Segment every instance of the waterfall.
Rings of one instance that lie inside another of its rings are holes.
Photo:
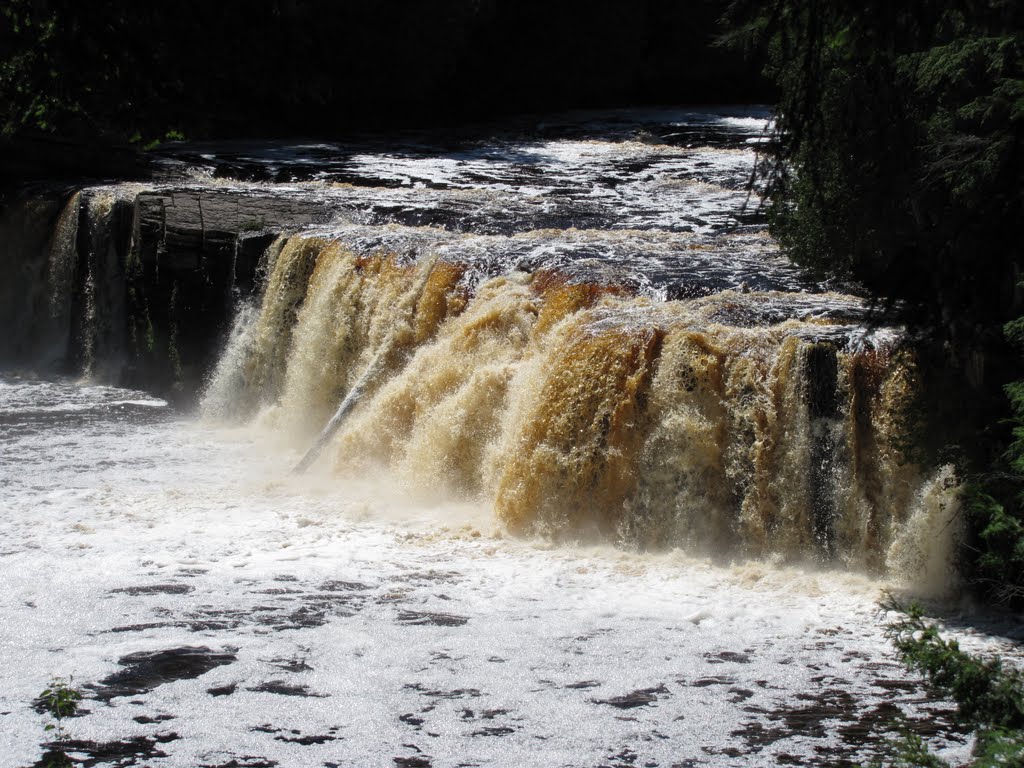
[[[340,475],[390,474],[412,492],[484,501],[510,531],[573,540],[607,539],[631,547],[682,547],[717,555],[819,560],[859,569],[930,572],[941,559],[920,549],[949,553],[950,544],[921,544],[926,531],[942,530],[953,508],[939,498],[944,482],[905,460],[900,448],[901,421],[912,396],[917,369],[891,330],[870,331],[835,309],[854,310],[860,302],[849,296],[727,290],[690,300],[662,301],[604,282],[586,282],[553,267],[488,275],[446,253],[418,292],[416,273],[430,262],[378,249],[368,253],[353,238],[294,235],[283,244],[256,316],[244,315],[245,331],[234,334],[221,360],[239,375],[218,378],[205,403],[209,412],[222,413],[229,402],[302,448],[315,434],[390,335],[406,353],[362,402],[325,453]]]
[[[256,425],[293,452],[304,452],[348,394],[360,390],[358,402],[317,460],[340,477],[378,477],[417,496],[485,505],[508,532],[560,541],[602,541],[637,549],[677,547],[718,557],[776,558],[943,581],[958,532],[949,472],[917,466],[904,455],[905,421],[919,387],[919,371],[897,328],[871,326],[863,300],[831,289],[786,260],[762,226],[737,223],[753,154],[740,135],[715,148],[675,145],[675,122],[654,125],[666,143],[637,141],[632,129],[605,124],[559,139],[508,138],[463,146],[343,153],[304,182],[274,185],[195,177],[147,185],[116,184],[27,195],[5,206],[0,223],[1,360],[6,364],[78,372],[96,380],[154,389],[180,404],[202,386],[201,412],[207,419]],[[277,148],[223,163],[282,162],[309,169],[308,148]]]
[[[69,356],[71,340],[71,306],[77,266],[77,242],[81,201],[81,192],[75,192],[69,199],[58,218],[49,244],[45,282],[48,299],[46,317],[38,326],[41,330],[41,341],[39,350],[43,367],[52,369],[63,365]]]
[[[0,344],[0,359],[41,372],[76,372],[90,378],[117,381],[126,357],[126,283],[124,259],[127,248],[124,222],[134,191],[128,186],[79,190],[67,196],[60,190],[29,195],[5,209],[1,230],[0,271],[3,276],[3,292],[5,339]]]
[[[4,332],[0,341],[0,359],[46,371],[60,370],[66,364],[70,349],[72,293],[76,276],[78,255],[77,244],[81,196],[78,192],[69,196],[58,192],[42,195],[27,194],[7,206],[0,224],[0,319]]]

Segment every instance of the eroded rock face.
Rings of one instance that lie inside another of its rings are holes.
[[[260,262],[279,230],[302,228],[324,217],[324,206],[313,197],[299,198],[265,192],[156,187],[127,184],[70,190],[63,188],[36,188],[9,197],[0,212],[1,326],[0,365],[42,371],[84,374],[101,381],[142,387],[187,401],[194,398],[230,324],[236,305],[261,289]]]
[[[187,402],[193,399],[224,340],[237,306],[263,287],[260,263],[279,230],[305,227],[323,216],[323,207],[313,198],[299,199],[282,195],[191,188],[146,189],[134,196],[132,242],[126,274],[130,321],[128,333],[132,344],[124,383],[168,392]]]

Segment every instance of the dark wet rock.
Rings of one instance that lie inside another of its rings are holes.
[[[824,721],[829,720],[850,719],[856,716],[858,708],[856,700],[843,688],[832,688],[819,692],[797,694],[796,699],[808,702],[806,706],[789,710],[782,713],[781,719],[791,732],[819,737],[826,735]]]
[[[436,698],[448,699],[474,698],[479,697],[483,694],[477,689],[467,688],[469,689],[455,689],[451,691],[442,691],[438,690],[430,691],[424,691],[424,695]]]
[[[283,730],[268,723],[257,726],[253,726],[249,731],[255,732],[273,734],[279,733]]]
[[[114,673],[95,684],[86,687],[94,692],[96,698],[102,701],[109,701],[113,698],[143,694],[163,684],[177,680],[196,678],[215,668],[236,661],[235,649],[215,651],[207,647],[181,647],[152,652],[140,652],[123,657],[117,661],[124,669]]]
[[[283,681],[277,680],[273,680],[260,685],[247,688],[248,691],[269,693],[286,696],[293,696],[313,698],[324,698],[325,694],[319,694],[311,692],[307,686],[299,685],[291,685]]]
[[[783,708],[768,713],[768,721],[778,725],[770,726],[760,722],[745,723],[742,728],[732,732],[731,736],[743,738],[747,744],[756,751],[777,741],[792,736],[823,738],[829,733],[825,722],[851,719],[856,711],[856,701],[844,690],[834,689],[812,694],[799,694],[796,698],[809,702],[806,706]]]
[[[310,610],[321,612],[325,615],[346,617],[354,615],[356,611],[361,610],[370,598],[367,594],[360,592],[330,592],[313,595],[307,599],[306,604]]]
[[[736,682],[735,678],[724,676],[708,676],[710,677],[700,678],[689,684],[693,687],[708,687],[718,685],[730,685]],[[687,684],[683,681],[678,681],[682,684]]]
[[[250,611],[229,609],[223,607],[205,606],[199,608],[189,613],[189,619],[194,622],[207,620],[225,622],[229,622],[235,625],[240,625],[250,620],[251,616]]]
[[[804,759],[799,756],[786,753],[780,753],[775,755],[775,760],[778,765],[804,765]]]
[[[640,689],[624,695],[601,700],[594,700],[594,703],[605,704],[621,709],[629,709],[648,705],[652,704],[658,700],[660,696],[666,696],[670,695],[668,689],[663,684],[653,688]]]
[[[828,687],[813,693],[801,693],[795,697],[801,704],[766,711],[760,708],[744,708],[759,715],[762,719],[746,723],[730,735],[743,739],[751,752],[757,752],[781,740],[796,737],[819,739],[839,735],[841,740],[829,739],[829,746],[816,751],[828,757],[828,765],[857,766],[883,756],[888,749],[883,737],[894,732],[894,722],[924,737],[955,734],[952,706],[944,711],[937,709],[927,718],[906,718],[897,701],[886,701],[869,708],[855,699],[842,687]]]
[[[515,733],[516,729],[509,727],[488,727],[472,732],[470,735],[475,737],[480,736],[492,736],[499,737],[508,735]]]
[[[120,593],[127,594],[131,596],[137,596],[155,594],[186,594],[193,591],[195,587],[185,584],[172,584],[167,584],[145,585],[133,586],[111,590],[111,593]]]
[[[499,708],[495,709],[483,710],[479,715],[480,719],[490,720],[502,715],[508,714],[508,710]],[[462,719],[467,720],[477,719],[477,714],[473,709],[464,708],[461,715]]]
[[[627,748],[623,748],[619,753],[610,756],[606,759],[611,761],[607,768],[626,766],[634,766],[638,757],[637,753]],[[605,768],[604,765],[598,768]]]
[[[452,571],[446,571],[431,570],[427,571],[406,573],[402,575],[403,580],[411,584],[418,584],[455,583],[462,579],[462,574]]]
[[[727,651],[716,653],[708,653],[704,655],[708,662],[712,664],[726,663],[728,662],[746,664],[751,663],[752,659],[750,653],[743,653]]]
[[[176,622],[151,622],[147,623],[142,623],[118,626],[106,631],[112,633],[141,632],[153,629],[177,626]]]
[[[568,684],[564,687],[568,689],[587,689],[601,686],[601,683],[593,680],[586,680]]]
[[[119,626],[106,631],[112,633],[144,632],[152,629],[172,627],[186,629],[192,632],[219,631],[234,629],[242,626],[243,622],[239,620],[227,619],[221,620],[202,619],[198,620],[187,620],[143,623]]]
[[[368,585],[358,582],[338,580],[330,580],[323,583],[319,586],[319,590],[325,592],[341,592],[366,591],[372,588]]]
[[[296,673],[298,672],[313,671],[312,668],[302,659],[295,658],[291,659],[275,659],[268,661],[271,665],[286,671]]]
[[[398,621],[403,624],[418,626],[429,625],[449,627],[462,626],[468,622],[468,617],[445,613],[404,610],[399,612]]]
[[[175,732],[148,737],[141,737],[109,742],[98,742],[82,740],[68,740],[57,743],[50,743],[43,745],[45,749],[43,756],[32,768],[51,768],[55,766],[81,766],[85,768],[92,768],[96,766],[114,766],[119,768],[143,764],[147,761],[167,757],[167,753],[157,746],[180,738]]]
[[[431,768],[432,764],[430,760],[426,757],[420,756],[413,756],[411,757],[394,757],[393,762],[399,768]]]
[[[405,602],[409,599],[408,595],[413,590],[407,589],[396,589],[380,595],[376,597],[376,602],[383,604]]]
[[[337,740],[337,736],[329,735],[287,736],[277,735],[274,740],[290,743],[294,743],[305,746],[316,744],[323,744],[328,742]]]
[[[251,756],[243,756],[229,759],[227,762],[215,764],[205,764],[198,767],[200,768],[276,768],[277,762],[266,758]]]
[[[605,628],[594,630],[586,634],[575,636],[573,639],[578,642],[585,642],[608,633],[612,630]]]
[[[449,691],[425,689],[423,685],[419,683],[410,683],[404,685],[402,689],[418,691],[421,695],[437,699],[446,699],[451,700],[465,698],[474,698],[479,697],[483,694],[477,689],[456,689]]]
[[[208,694],[215,697],[231,695],[237,690],[237,682],[224,685],[211,687],[206,690]]]
[[[235,629],[242,626],[242,622],[233,620],[224,620],[220,621],[214,620],[199,620],[180,623],[174,625],[187,628],[193,632],[198,632],[221,631]]]
[[[735,687],[729,689],[730,696],[729,701],[733,703],[739,703],[753,697],[754,692],[748,689]]]
[[[327,623],[329,611],[309,606],[303,606],[292,611],[285,616],[274,615],[257,618],[259,623],[272,627],[278,631],[293,629],[303,629],[320,627]]]
[[[164,714],[160,714],[155,716],[137,716],[132,719],[139,724],[156,724],[175,719],[174,715]]]
[[[714,748],[705,746],[701,748],[706,754],[716,756],[720,755],[734,758],[741,757],[748,753],[739,748],[735,747]]]
[[[426,721],[422,718],[418,717],[412,713],[400,715],[399,720],[404,723],[418,728],[420,726]]]
[[[872,685],[891,692],[898,691],[912,692],[921,690],[921,684],[916,681],[910,680],[888,679],[877,679],[872,682]]]

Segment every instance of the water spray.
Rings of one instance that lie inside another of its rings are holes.
[[[336,411],[320,432],[315,440],[302,459],[293,470],[292,474],[299,475],[304,474],[307,469],[315,463],[324,448],[368,390],[381,374],[388,369],[387,361],[391,356],[397,343],[395,330],[392,330],[371,362],[357,381],[345,396]],[[430,258],[422,275],[413,292],[417,296],[421,298],[438,258],[436,254]],[[417,302],[413,303],[412,314],[415,314]]]

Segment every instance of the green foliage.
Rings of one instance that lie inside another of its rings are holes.
[[[82,697],[81,690],[73,686],[70,679],[66,681],[60,678],[53,678],[49,685],[40,695],[39,700],[47,713],[58,722],[64,719],[75,715]]]
[[[770,218],[775,231],[796,259],[810,266],[863,280],[882,300],[903,302],[921,322],[942,329],[954,342],[971,335],[977,324],[1004,323],[1013,304],[1012,271],[1023,259],[1014,223],[1024,212],[1024,193],[1018,180],[1024,176],[1024,44],[1019,7],[993,0],[924,0],[895,4],[884,1],[818,3],[813,0],[775,0],[746,10],[760,21],[751,27],[766,38],[771,52],[770,70],[780,89],[776,143],[760,165],[771,199]]]
[[[992,727],[979,732],[969,768],[1024,768],[1024,732]],[[920,736],[909,731],[898,740],[892,743],[892,757],[872,764],[872,768],[948,768],[949,764],[928,750],[928,746]]]
[[[972,547],[975,555],[970,564],[969,577],[998,602],[1017,602],[1024,594],[1024,525],[1019,516],[1019,509],[1009,508],[985,489],[998,484],[998,479],[986,482],[984,478],[966,486],[962,494],[964,505],[973,535]]]
[[[889,623],[886,632],[905,666],[921,673],[935,691],[954,700],[958,706],[958,716],[963,723],[977,730],[971,768],[1024,767],[1024,674],[1014,667],[1005,665],[998,657],[984,658],[962,651],[956,640],[943,639],[935,625],[924,621],[922,608],[915,603],[905,608],[890,595],[881,604],[882,610],[900,613],[901,617]],[[928,752],[927,746],[918,735],[907,733],[895,746],[895,757],[885,765],[901,768],[920,766],[942,768],[947,764]]]
[[[967,724],[977,727],[1007,729],[1019,735],[1024,726],[1024,677],[1018,669],[1005,666],[999,658],[983,659],[961,650],[957,641],[942,639],[937,626],[924,621],[922,608],[914,603],[905,610],[890,597],[881,607],[886,610],[903,612],[903,616],[887,625],[886,632],[904,664],[922,673],[932,688],[958,702],[958,716]]]
[[[83,694],[79,688],[74,687],[72,679],[53,678],[48,686],[40,695],[37,700],[37,706],[54,721],[43,726],[46,732],[52,732],[58,742],[65,741],[66,735],[63,726],[63,719],[73,717],[77,712]],[[59,749],[51,751],[47,756],[48,765],[61,766],[65,764],[61,759],[67,759]]]
[[[972,764],[972,768],[1024,768],[1024,731],[1001,728],[993,728],[985,730],[978,734],[978,741],[975,748],[975,758]]]
[[[44,754],[42,762],[43,768],[72,768],[75,764],[65,752],[59,749],[52,749]]]
[[[1024,379],[1008,383],[1004,388],[1011,412],[1006,421],[1011,430],[1007,448],[995,461],[989,471],[977,474],[972,482],[965,487],[962,497],[973,537],[969,544],[974,555],[969,564],[969,577],[981,585],[988,594],[1000,602],[1017,603],[1024,601]],[[1006,324],[1004,331],[1008,340],[1019,349],[1024,349],[1024,317]]]
[[[899,740],[892,742],[893,756],[889,759],[874,764],[876,766],[884,765],[888,768],[948,768],[948,764],[930,752],[926,743],[917,733],[907,732]]]
[[[1024,268],[1024,242],[1018,233],[1024,207],[1024,4],[1005,0],[838,0],[826,4],[815,0],[735,0],[732,13],[744,35],[759,38],[770,51],[769,70],[780,90],[776,137],[759,162],[758,172],[769,196],[769,224],[794,259],[808,267],[858,280],[878,303],[897,309],[918,334],[918,353],[927,360],[921,402],[927,429],[915,428],[908,436],[923,446],[921,454],[952,454],[970,482],[964,498],[971,529],[964,561],[968,573],[989,595],[1002,599],[1024,597],[1024,382],[1006,384],[1021,378],[1024,366],[1006,339],[1024,337],[1024,320],[1003,326],[1022,314],[1024,294],[1017,285]]]

